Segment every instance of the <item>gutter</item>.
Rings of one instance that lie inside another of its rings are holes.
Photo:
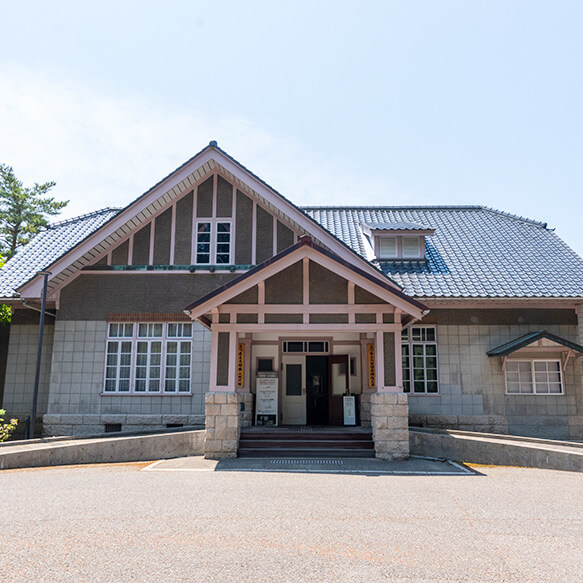
[[[22,303],[26,308],[34,310],[40,313],[43,313],[43,310],[34,306],[30,305],[25,298],[19,298]],[[44,313],[45,316],[50,316],[56,318],[56,314],[50,313],[45,310]]]

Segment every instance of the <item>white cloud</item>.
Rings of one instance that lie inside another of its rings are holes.
[[[177,167],[213,139],[218,140],[220,146],[290,199],[299,204],[372,204],[370,193],[386,192],[388,186],[374,177],[353,175],[318,153],[291,139],[273,134],[250,120],[228,114],[218,120],[198,110],[177,110],[170,105],[160,105],[135,94],[120,94],[111,88],[68,78],[61,72],[38,71],[13,65],[0,66],[0,161],[13,166],[17,176],[27,184],[55,179],[57,186],[53,192],[58,199],[71,199],[63,218],[107,206],[124,206]]]

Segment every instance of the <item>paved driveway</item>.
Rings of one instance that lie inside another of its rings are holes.
[[[579,582],[583,580],[583,474],[511,468],[475,468],[483,475],[351,475],[343,473],[307,473],[224,471],[140,471],[144,464],[0,471],[0,514],[3,524],[0,535],[0,561],[3,581],[50,582],[201,581],[240,582],[299,581],[419,581],[526,581]]]

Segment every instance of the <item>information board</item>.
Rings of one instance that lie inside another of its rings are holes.
[[[343,396],[343,403],[344,425],[356,425],[356,415],[355,396]]]
[[[256,383],[256,417],[255,421],[256,425],[278,425],[278,372],[261,372],[257,374]]]

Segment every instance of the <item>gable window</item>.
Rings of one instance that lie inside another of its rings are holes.
[[[108,329],[104,393],[146,394],[165,393],[189,393],[191,380],[192,344],[192,323],[110,323]]]
[[[403,389],[405,393],[426,394],[438,394],[438,386],[437,347],[436,327],[414,327],[402,330],[402,359]]]
[[[562,377],[561,364],[559,360],[507,360],[505,366],[506,390],[507,394],[563,394],[563,382]]]
[[[223,221],[206,221],[204,222],[197,222],[196,231],[196,264],[231,264],[231,222]]]

